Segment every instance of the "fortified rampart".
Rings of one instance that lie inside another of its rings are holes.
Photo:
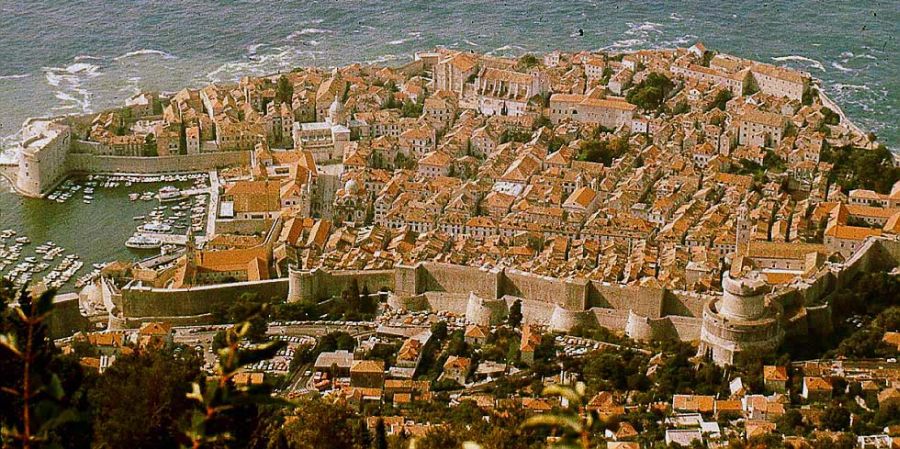
[[[120,173],[147,175],[167,173],[208,171],[213,169],[239,165],[250,165],[250,153],[246,151],[235,151],[233,152],[220,152],[152,157],[110,156],[81,153],[69,153],[66,157],[66,168],[69,173],[89,173],[93,174],[108,173]]]
[[[92,174],[117,174],[150,175],[173,173],[207,171],[218,168],[240,165],[250,165],[250,151],[222,152],[218,151],[187,155],[177,155],[153,157],[117,156],[99,154],[101,143],[70,139],[70,130],[68,126],[52,124],[50,128],[59,130],[53,139],[38,140],[34,145],[20,150],[18,156],[18,168],[14,185],[19,193],[28,196],[36,197],[46,194],[71,174],[79,173]]]
[[[316,301],[339,296],[354,280],[371,292],[388,290],[393,292],[388,301],[389,307],[416,310],[445,310],[467,316],[471,321],[497,323],[504,319],[514,301],[521,301],[525,321],[545,324],[553,329],[566,331],[575,326],[602,327],[623,332],[635,340],[672,339],[687,341],[702,339],[701,328],[704,322],[710,324],[708,343],[726,351],[705,346],[718,363],[732,363],[732,359],[716,358],[715,354],[734,355],[733,349],[770,350],[773,339],[779,342],[787,335],[825,335],[831,331],[830,297],[837,288],[852,285],[861,273],[895,269],[900,263],[900,240],[868,239],[858,252],[843,264],[828,264],[813,277],[796,281],[765,296],[766,309],[757,317],[746,320],[722,320],[715,305],[723,295],[707,295],[649,287],[622,286],[593,281],[551,278],[508,269],[486,269],[439,263],[420,263],[414,266],[398,266],[389,270],[331,271],[319,269],[310,271],[291,269],[287,278],[196,287],[188,289],[158,289],[129,284],[113,296],[116,310],[122,311],[118,321],[132,327],[144,321],[163,319],[181,323],[210,322],[212,313],[223,308],[246,292],[256,293],[263,299],[286,298],[290,301]],[[63,336],[88,327],[89,323],[78,311],[77,296],[58,299],[58,311],[50,321],[53,336]]]
[[[726,293],[726,301],[710,301],[704,306],[700,353],[709,356],[717,363],[723,365],[736,363],[749,354],[759,354],[775,349],[783,340],[785,335],[798,336],[826,336],[832,331],[831,296],[839,289],[852,286],[863,273],[894,270],[900,265],[900,240],[883,238],[869,238],[859,250],[842,264],[828,264],[811,278],[796,280],[787,286],[766,295],[761,299],[755,289],[743,290],[746,301],[736,301]],[[725,305],[724,313],[719,309],[720,305]],[[739,288],[729,289],[736,292]]]
[[[544,324],[555,330],[567,331],[577,326],[592,327],[600,326],[622,331],[636,339],[669,338],[696,339],[699,334],[701,310],[705,297],[658,288],[623,286],[581,279],[560,279],[528,273],[512,269],[487,269],[442,263],[425,262],[410,266],[398,266],[391,270],[361,271],[291,270],[289,274],[290,284],[289,301],[318,301],[339,295],[351,279],[356,279],[360,286],[368,285],[370,291],[382,289],[394,291],[388,302],[390,307],[411,310],[446,310],[466,317],[468,321],[481,324],[499,323],[505,318],[514,301],[521,301],[524,321]],[[629,314],[633,324],[629,327]]]
[[[183,289],[173,289],[151,288],[138,285],[126,285],[113,300],[126,320],[153,320],[162,317],[193,317],[206,315],[222,310],[246,293],[254,293],[262,301],[279,300],[286,297],[288,289],[288,280],[283,278],[270,280],[243,282],[194,287]]]
[[[48,325],[50,337],[55,339],[70,336],[80,331],[87,331],[91,328],[89,319],[80,313],[79,298],[78,294],[74,293],[57,295],[54,299],[53,304],[53,313],[49,314]]]

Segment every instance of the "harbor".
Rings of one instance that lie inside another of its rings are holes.
[[[215,206],[210,207],[210,197],[216,198],[210,183],[210,172],[153,176],[101,175],[69,178],[43,199],[25,198],[17,195],[5,180],[0,180],[0,275],[18,286],[40,281],[61,291],[74,291],[98,275],[104,265],[115,260],[136,261],[162,253],[175,252],[187,242],[187,234],[192,234],[197,242],[202,242],[207,234],[210,212],[215,210]]]

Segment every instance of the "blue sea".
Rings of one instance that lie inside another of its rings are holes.
[[[140,89],[169,91],[309,65],[334,66],[355,62],[397,64],[410,60],[415,51],[440,46],[504,55],[560,50],[619,50],[690,45],[699,39],[709,48],[772,63],[803,69],[823,81],[827,92],[859,126],[875,132],[891,149],[900,149],[900,132],[896,126],[900,107],[900,67],[897,56],[900,31],[900,4],[896,0],[855,2],[789,1],[727,2],[632,2],[553,0],[491,1],[320,1],[80,0],[0,0],[0,137],[14,134],[27,117],[97,111],[120,104]]]

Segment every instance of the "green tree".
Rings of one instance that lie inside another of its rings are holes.
[[[280,102],[290,105],[292,104],[293,90],[293,86],[289,79],[285,75],[281,75],[278,79],[276,89],[276,99]]]
[[[626,101],[648,111],[653,110],[659,110],[674,87],[674,83],[666,76],[660,73],[655,72],[651,72],[648,76],[635,86],[629,90],[626,96]]]
[[[88,395],[94,411],[94,444],[98,447],[145,448],[176,447],[180,441],[181,427],[190,414],[192,404],[187,395],[190,391],[190,385],[199,379],[199,360],[188,351],[177,354],[167,351],[150,351],[120,357],[104,374]]]
[[[343,449],[356,449],[361,446],[358,432],[354,432],[359,418],[348,406],[342,404],[313,399],[307,399],[299,402],[289,415],[282,430],[285,438],[292,449],[318,449],[322,448]]]
[[[707,110],[711,110],[717,108],[723,111],[726,109],[726,104],[734,97],[731,91],[727,89],[720,89],[717,93],[712,103],[708,106]]]
[[[532,54],[528,53],[520,57],[517,64],[520,69],[529,69],[538,66],[540,62],[537,57]]]
[[[244,322],[229,329],[226,334],[226,345],[218,351],[218,361],[213,375],[192,383],[190,393],[185,396],[193,404],[189,428],[182,435],[182,444],[187,443],[193,449],[212,447],[219,448],[248,448],[250,439],[259,428],[264,427],[259,411],[261,406],[268,406],[276,410],[291,404],[286,401],[272,396],[271,386],[267,384],[245,385],[236,385],[233,380],[235,375],[245,367],[272,357],[280,350],[286,346],[285,342],[276,340],[260,344],[248,345],[244,344],[250,329],[250,323]]]
[[[850,424],[850,412],[842,405],[838,403],[833,403],[828,407],[826,408],[822,415],[821,420],[822,426],[829,430],[840,431],[847,429]]]
[[[373,443],[373,449],[387,449],[388,445],[385,424],[383,419],[379,418],[376,423],[374,440]]]
[[[512,327],[518,327],[521,323],[523,318],[522,309],[522,305],[521,300],[517,299],[511,305],[507,320],[507,324]]]
[[[68,438],[61,433],[67,429],[78,428],[89,433],[89,427],[77,426],[85,420],[82,411],[75,407],[72,395],[66,393],[66,387],[73,391],[80,386],[80,367],[76,365],[64,369],[72,371],[72,375],[61,375],[63,366],[49,337],[47,323],[52,313],[55,291],[48,290],[34,297],[23,288],[19,293],[16,306],[10,306],[15,295],[10,285],[4,280],[0,280],[0,405],[0,440],[4,447],[20,447],[25,449],[43,447],[84,447],[87,443],[83,434]]]
[[[674,109],[672,110],[672,114],[674,115],[678,115],[690,112],[690,107],[686,100],[681,100],[676,104]]]
[[[558,385],[551,385],[545,388],[542,393],[543,396],[559,396],[568,400],[568,406],[560,412],[535,415],[526,420],[523,425],[524,428],[536,428],[551,429],[557,431],[560,438],[552,447],[559,447],[588,449],[594,447],[591,436],[595,427],[600,421],[595,411],[589,411],[586,406],[589,399],[586,395],[586,385],[579,381],[574,388]]]

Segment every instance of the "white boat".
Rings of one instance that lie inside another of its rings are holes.
[[[161,245],[161,241],[156,238],[140,235],[135,235],[128,239],[125,244],[126,247],[136,249],[158,249]]]
[[[153,232],[161,232],[163,233],[171,231],[171,226],[163,223],[157,222],[151,222],[138,227],[138,231]]]
[[[159,189],[158,194],[158,198],[160,202],[164,202],[180,200],[182,197],[182,192],[178,188],[171,186],[166,186]]]
[[[130,201],[136,201],[140,198],[140,194],[136,193],[130,193],[129,196]]]

